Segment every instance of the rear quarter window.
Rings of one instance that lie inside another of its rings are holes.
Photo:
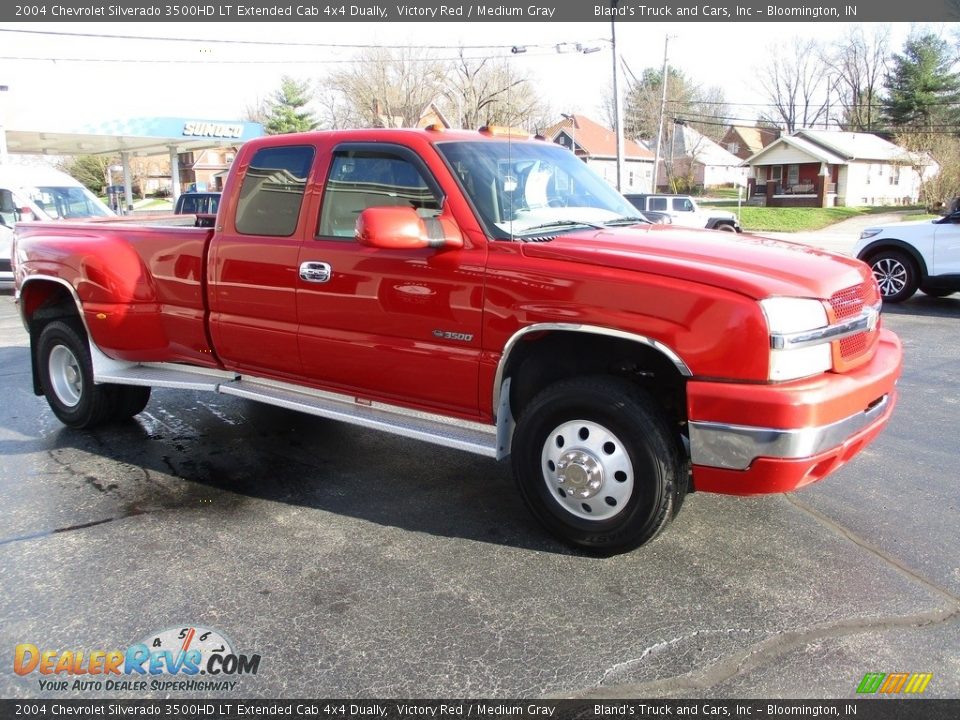
[[[242,234],[287,237],[293,235],[296,229],[307,181],[315,153],[313,146],[286,146],[261,149],[256,152],[246,173],[240,189],[235,222],[237,231]]]

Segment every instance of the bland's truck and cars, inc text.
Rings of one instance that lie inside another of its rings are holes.
[[[600,552],[622,551],[646,543],[663,529],[692,490],[741,495],[787,492],[820,479],[850,460],[879,433],[893,411],[902,353],[897,337],[882,327],[878,284],[867,264],[808,247],[729,233],[647,224],[627,201],[563,147],[491,128],[476,132],[428,130],[356,130],[274,136],[245,143],[232,166],[213,228],[136,226],[126,222],[20,223],[15,232],[13,260],[19,307],[32,344],[33,386],[64,424],[84,429],[142,411],[154,386],[209,391],[252,399],[496,458],[510,458],[520,494],[544,527],[571,544]]]

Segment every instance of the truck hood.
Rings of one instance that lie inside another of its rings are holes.
[[[561,235],[549,241],[523,244],[522,252],[527,257],[581,263],[676,278],[725,289],[758,299],[774,296],[811,297],[828,300],[838,290],[861,284],[870,278],[870,269],[858,260],[808,246],[744,234],[740,235],[724,232],[690,230],[667,226],[580,231]]]

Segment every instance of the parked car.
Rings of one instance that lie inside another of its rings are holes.
[[[11,249],[13,234],[13,227],[16,222],[34,220],[40,221],[71,220],[114,216],[113,212],[80,183],[70,176],[53,168],[5,165],[0,167],[0,284],[12,284]]]
[[[214,227],[221,196],[221,192],[188,192],[179,196],[175,208],[175,214],[192,214],[196,216],[195,225],[199,227]]]
[[[640,211],[650,214],[663,214],[669,216],[672,224],[684,227],[713,229],[734,232],[742,232],[737,216],[728,211],[700,208],[692,197],[684,195],[646,194],[629,194],[624,196]]]
[[[880,287],[884,302],[897,303],[910,299],[918,289],[933,297],[944,297],[960,290],[960,212],[954,212],[942,218],[872,227],[864,229],[854,249],[855,256],[870,265]]]

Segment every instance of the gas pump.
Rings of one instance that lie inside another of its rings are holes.
[[[111,209],[112,210],[119,215],[123,214],[124,202],[124,185],[111,185],[107,187],[108,204]]]

